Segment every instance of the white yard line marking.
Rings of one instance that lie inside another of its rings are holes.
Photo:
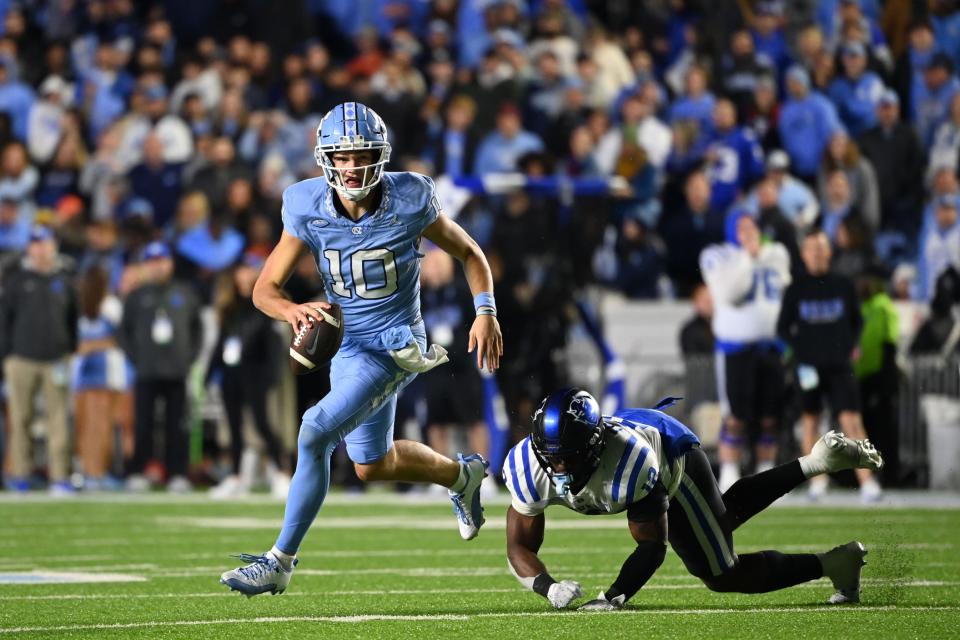
[[[469,614],[398,615],[308,616],[288,616],[202,620],[152,621],[129,623],[61,625],[57,626],[0,628],[0,633],[30,633],[149,628],[164,627],[207,626],[260,623],[287,623],[294,622],[339,623],[396,622],[421,621],[427,622],[444,621],[468,621],[491,618],[512,618],[518,616],[554,617],[593,614],[570,611],[539,611],[535,612],[512,612]],[[630,615],[719,615],[751,613],[796,614],[835,612],[845,616],[850,614],[907,611],[957,611],[960,607],[956,606],[903,607],[895,606],[861,606],[851,607],[825,606],[813,607],[754,608],[654,609],[628,609],[617,612],[617,616]]]
[[[0,596],[0,601],[63,601],[84,600],[171,599],[220,598],[236,598],[238,594],[226,590],[214,592],[199,592],[191,593],[177,592],[146,594],[60,594]],[[440,595],[486,593],[523,593],[520,587],[505,588],[387,589],[366,589],[315,591],[287,591],[284,597],[325,597],[379,595]],[[862,583],[872,586],[893,585],[910,588],[960,586],[960,581],[941,581],[919,580],[901,582],[887,579],[864,579]],[[706,589],[700,582],[679,584],[651,584],[644,586],[643,591],[660,590],[681,590]],[[825,578],[800,585],[795,585],[794,589],[814,588],[821,589],[829,584]]]

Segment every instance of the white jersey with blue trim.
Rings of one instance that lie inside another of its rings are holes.
[[[568,492],[560,494],[534,454],[530,438],[526,438],[510,450],[503,466],[503,478],[512,498],[512,506],[518,513],[528,516],[540,515],[549,505],[561,505],[584,515],[612,514],[624,511],[631,504],[639,501],[647,496],[659,480],[666,489],[670,498],[676,492],[683,474],[684,459],[682,455],[671,461],[664,450],[660,432],[655,427],[604,415],[606,428],[605,445],[598,466],[584,487],[576,494]]]
[[[712,245],[704,249],[699,258],[700,268],[714,301],[715,311],[712,323],[713,331],[719,343],[745,344],[775,339],[777,322],[784,290],[791,280],[789,255],[782,243],[763,244],[757,257],[753,259],[747,251],[733,244]]]
[[[282,219],[285,231],[303,241],[312,253],[323,278],[328,301],[342,305],[344,318],[345,345],[371,345],[394,349],[404,345],[378,344],[378,340],[386,342],[385,331],[420,323],[419,247],[421,234],[442,214],[431,178],[410,172],[384,172],[381,182],[382,195],[379,206],[356,221],[340,214],[333,204],[334,191],[324,178],[313,178],[290,185],[283,193]]]

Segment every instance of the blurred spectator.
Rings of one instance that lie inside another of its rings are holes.
[[[76,102],[88,119],[92,135],[96,136],[112,122],[124,113],[127,100],[133,89],[134,81],[131,75],[124,68],[124,55],[112,42],[104,40],[97,42],[95,56],[91,66],[80,65],[78,76]]]
[[[724,211],[748,189],[763,173],[764,163],[763,153],[752,133],[747,129],[737,126],[737,116],[734,103],[726,99],[716,100],[713,112],[713,130],[710,143],[706,150],[707,174],[711,183],[711,207],[718,211]]]
[[[772,67],[778,77],[785,71],[790,61],[791,56],[786,36],[784,32],[784,3],[779,0],[761,0],[755,4],[754,16],[750,33],[756,50],[759,57]]]
[[[947,118],[953,97],[960,89],[960,81],[953,75],[954,69],[952,60],[945,53],[939,52],[934,54],[924,68],[923,75],[923,82],[913,88],[912,118],[920,138],[927,149],[931,146],[937,127]]]
[[[152,207],[154,224],[159,228],[165,228],[173,218],[182,182],[182,163],[169,163],[164,160],[164,152],[162,140],[154,133],[149,133],[144,141],[142,161],[131,169],[128,174],[129,184],[132,193],[150,203]]]
[[[621,109],[621,124],[605,133],[596,143],[595,157],[599,168],[604,174],[611,174],[615,172],[618,158],[625,144],[630,143],[643,150],[649,163],[658,171],[662,170],[670,152],[672,135],[669,128],[653,114],[653,108],[649,101],[638,95],[632,95],[624,100]]]
[[[168,112],[168,93],[164,84],[152,83],[139,89],[135,99],[130,99],[133,110],[124,117],[122,128],[123,132],[119,152],[126,169],[140,163],[145,139],[150,132],[155,133],[162,143],[164,161],[170,163],[179,163],[186,162],[193,152],[193,140],[190,129],[178,115]]]
[[[666,212],[660,223],[661,234],[668,247],[667,262],[667,271],[675,285],[677,296],[686,296],[702,278],[698,264],[698,257],[703,249],[709,245],[723,240],[725,219],[724,212],[711,208],[711,189],[709,181],[703,172],[694,172],[686,179],[684,192],[686,204],[685,208]]]
[[[919,270],[925,280],[921,284],[929,301],[936,291],[935,285],[940,275],[950,267],[960,270],[960,224],[958,224],[958,206],[956,198],[952,194],[940,196],[936,201],[935,210],[935,225],[931,233],[928,233],[921,248],[920,259],[921,264]]]
[[[739,112],[745,112],[752,101],[756,85],[760,78],[778,73],[773,60],[759,56],[755,50],[753,37],[747,29],[740,29],[732,34],[730,41],[730,51],[722,60],[720,84],[724,93],[734,104]]]
[[[908,36],[908,46],[900,55],[896,62],[894,74],[894,87],[902,101],[902,113],[909,115],[912,121],[913,108],[918,94],[922,89],[924,69],[936,51],[937,47],[932,29],[926,20],[918,19],[910,24]]]
[[[933,297],[930,304],[930,314],[917,331],[909,348],[910,355],[933,355],[947,358],[954,354],[960,353],[960,327],[952,311],[960,302],[960,272],[951,266],[938,277]]]
[[[64,133],[55,151],[53,158],[41,174],[37,188],[35,200],[37,205],[42,208],[54,207],[60,200],[67,196],[75,197],[79,190],[79,178],[81,170],[86,161],[86,149],[79,134],[73,131],[69,131]]]
[[[858,42],[844,44],[842,51],[843,74],[833,80],[829,88],[829,97],[837,107],[840,119],[852,136],[856,136],[876,124],[876,108],[885,89],[882,81],[877,74],[867,69],[867,58],[865,46]]]
[[[543,142],[536,135],[522,129],[519,109],[514,104],[506,104],[497,112],[496,131],[490,134],[480,143],[474,164],[475,172],[480,175],[491,173],[511,172],[517,170],[517,162],[520,157],[532,151],[543,151]]]
[[[712,122],[715,97],[707,89],[707,80],[706,71],[698,66],[693,66],[688,70],[685,80],[684,94],[676,99],[671,105],[669,111],[669,123],[673,130],[674,154],[676,160],[672,163],[677,170],[688,168],[699,161],[706,143],[712,131]]]
[[[283,472],[284,458],[279,441],[268,417],[266,396],[278,379],[276,354],[282,345],[272,320],[253,306],[252,297],[253,287],[263,263],[263,257],[247,254],[242,263],[232,270],[224,271],[218,281],[215,302],[218,319],[218,335],[207,366],[206,381],[218,378],[230,432],[231,471],[210,493],[214,498],[230,498],[247,495],[252,487],[255,469],[242,467],[245,448],[244,431],[244,409],[249,408],[257,432],[265,447],[268,458],[272,493],[274,497],[285,498],[289,484],[289,476]]]
[[[820,436],[820,420],[826,399],[832,415],[831,424],[837,420],[843,433],[854,440],[866,438],[860,411],[858,388],[851,364],[858,356],[859,337],[863,322],[853,281],[830,271],[831,249],[829,240],[821,230],[813,230],[803,240],[802,259],[807,271],[785,289],[777,325],[778,336],[791,347],[801,393],[803,434],[802,451],[808,454]],[[856,474],[861,486],[861,497],[864,502],[873,502],[880,498],[881,490],[870,471],[857,469]],[[810,481],[809,496],[816,499],[825,494],[828,476],[820,476]]]
[[[741,113],[743,123],[754,135],[763,148],[769,150],[775,149],[781,146],[778,125],[780,113],[780,106],[777,93],[778,89],[776,80],[768,74],[757,78],[752,98]]]
[[[791,273],[794,279],[801,274],[803,270],[797,237],[799,230],[783,213],[778,202],[778,191],[775,181],[771,178],[765,178],[756,186],[756,200],[757,210],[756,221],[764,237],[769,240],[782,244],[786,249],[790,259]],[[735,211],[729,215],[736,215]]]
[[[960,92],[954,94],[951,100],[947,118],[936,128],[929,154],[928,168],[931,170],[935,168],[950,167],[956,172],[958,163],[958,153],[960,153]]]
[[[728,218],[726,224],[726,243],[708,246],[699,256],[700,267],[716,307],[712,325],[720,357],[718,364],[718,391],[724,420],[719,443],[719,485],[724,492],[740,478],[742,450],[753,442],[755,467],[760,471],[773,467],[775,463],[782,410],[784,376],[776,339],[776,323],[785,286],[790,283],[789,258],[783,246],[776,243],[763,243],[759,229],[752,217],[743,212]]]
[[[13,133],[19,141],[27,140],[28,121],[29,115],[35,100],[35,94],[31,87],[17,78],[16,71],[16,61],[8,54],[0,55],[0,110],[10,115]]]
[[[473,175],[473,166],[478,144],[476,129],[472,127],[476,114],[476,105],[472,99],[465,95],[457,95],[451,99],[445,110],[445,124],[442,130],[437,133],[426,153],[433,164],[435,171],[438,175],[447,175],[454,179],[462,176]]]
[[[39,99],[33,103],[29,114],[26,140],[32,160],[43,165],[51,159],[62,136],[66,109],[70,102],[69,94],[70,88],[60,76],[52,75],[46,78],[39,88]]]
[[[713,302],[708,287],[702,283],[698,283],[691,292],[691,298],[694,314],[683,326],[680,333],[680,347],[684,356],[699,355],[713,355],[715,351],[715,341],[711,325],[713,314]]]
[[[31,226],[31,221],[19,216],[19,200],[7,195],[0,195],[0,265],[6,262],[5,258],[16,256],[26,248],[29,241]]]
[[[839,275],[853,279],[866,270],[873,261],[873,251],[871,237],[863,221],[857,215],[845,217],[837,224],[833,241],[833,260],[831,270]]]
[[[230,138],[222,136],[215,139],[212,146],[208,165],[198,170],[187,185],[188,189],[202,192],[207,198],[211,207],[216,210],[221,210],[224,206],[229,185],[235,180],[250,177],[250,170],[237,160],[233,143]]]
[[[135,282],[125,301],[118,340],[136,369],[135,400],[135,443],[133,456],[129,463],[127,485],[129,490],[142,491],[150,486],[143,474],[147,464],[154,457],[155,413],[157,400],[164,399],[164,459],[168,491],[187,492],[191,486],[187,478],[188,434],[186,422],[186,377],[192,362],[197,358],[201,344],[201,327],[198,300],[189,285],[172,279],[174,262],[166,245],[155,241],[143,250],[140,263],[129,267],[125,277]]]
[[[810,79],[806,70],[798,66],[792,66],[787,74],[787,89],[789,96],[781,110],[778,126],[784,148],[790,157],[794,170],[798,176],[808,181],[812,180],[820,164],[823,153],[831,137],[841,128],[835,108],[822,94],[810,90]]]
[[[923,183],[922,172],[924,153],[918,137],[910,125],[900,120],[899,100],[893,91],[887,89],[880,98],[877,108],[877,124],[863,133],[858,140],[858,145],[874,169],[879,190],[880,214],[880,229],[896,230],[911,238],[915,236],[919,227],[917,212],[921,207],[923,195]],[[960,150],[960,139],[955,154]]]
[[[80,280],[78,297],[79,315],[77,352],[73,363],[72,386],[74,397],[77,448],[84,477],[84,489],[91,490],[120,488],[120,481],[112,474],[114,457],[115,429],[120,428],[124,458],[133,452],[133,433],[132,368],[117,343],[116,336],[122,312],[122,302],[110,293],[109,273],[96,264],[83,272]]]
[[[30,164],[28,154],[22,142],[9,142],[0,153],[0,197],[5,197],[19,202],[19,215],[32,222],[35,209],[35,203],[33,198],[40,180],[40,175],[37,169]]]
[[[777,203],[781,213],[789,219],[800,233],[808,228],[817,218],[819,211],[819,204],[816,197],[810,187],[790,174],[790,162],[789,157],[783,150],[774,150],[768,155],[765,163],[766,171],[766,177],[770,179],[777,192]],[[742,208],[752,211],[758,211],[757,194],[757,188],[749,194]]]
[[[895,483],[899,477],[899,442],[897,422],[898,370],[896,362],[897,342],[899,334],[899,317],[885,287],[888,272],[873,265],[858,277],[857,286],[864,322],[859,345],[860,357],[854,362],[854,372],[859,380],[863,420],[868,436],[878,449],[884,452],[884,467],[882,475],[886,484]]]
[[[876,175],[870,162],[861,155],[858,147],[844,132],[838,131],[831,137],[817,176],[817,186],[821,200],[826,199],[826,182],[835,171],[842,171],[846,176],[849,187],[852,205],[873,233],[878,229],[880,220],[879,191]]]
[[[654,299],[660,297],[664,265],[663,256],[664,250],[658,240],[651,236],[647,226],[642,220],[627,216],[623,220],[612,244],[599,249],[610,253],[609,267],[603,270],[602,278],[626,296],[635,299]]]
[[[446,454],[451,452],[451,441],[457,431],[465,431],[468,449],[489,453],[489,436],[487,426],[483,419],[483,393],[480,376],[473,355],[466,351],[468,340],[467,319],[473,315],[472,299],[464,281],[457,278],[453,259],[443,251],[431,247],[421,262],[421,301],[424,321],[429,341],[448,349],[449,364],[423,374],[422,383],[426,404],[427,441],[434,450]]]
[[[7,466],[10,484],[15,491],[29,490],[33,464],[30,429],[34,418],[35,393],[39,390],[44,400],[49,482],[50,493],[60,495],[72,493],[73,488],[69,481],[71,456],[68,422],[68,376],[67,357],[75,350],[77,339],[77,307],[68,264],[59,257],[53,233],[49,228],[37,226],[31,231],[25,257],[21,264],[5,275],[0,302],[0,346],[8,395],[9,423],[7,446]]]

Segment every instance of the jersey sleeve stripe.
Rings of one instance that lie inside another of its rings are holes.
[[[530,461],[530,455],[529,453],[531,445],[528,437],[524,442],[521,443],[522,449],[522,459],[526,484],[528,492],[533,502],[539,502],[541,498],[535,486],[532,475]]]
[[[619,502],[620,486],[625,469],[629,459],[637,442],[635,436],[631,436],[616,469],[613,481],[612,492],[612,496],[614,503]]]
[[[509,465],[510,473],[509,473],[515,496],[521,500],[524,503],[528,502],[522,491],[518,476],[518,473],[516,467],[516,446],[510,451],[509,458]]]
[[[640,474],[643,468],[650,450],[648,447],[644,446],[639,453],[637,460],[630,474],[627,486],[626,497],[631,500],[634,499],[636,487]]]

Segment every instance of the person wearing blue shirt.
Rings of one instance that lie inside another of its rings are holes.
[[[960,81],[953,74],[954,69],[952,60],[947,54],[940,52],[933,55],[924,69],[923,82],[917,87],[913,97],[912,111],[913,121],[920,137],[926,148],[931,146],[936,129],[948,115],[950,103],[953,97],[960,89]]]
[[[266,315],[290,323],[299,336],[313,323],[339,323],[329,312],[335,302],[342,309],[343,341],[330,366],[331,392],[304,414],[298,441],[298,457],[287,500],[283,526],[273,548],[262,555],[241,555],[247,566],[223,573],[221,583],[246,595],[284,592],[297,562],[296,552],[324,501],[330,479],[330,456],[342,440],[361,480],[429,482],[448,487],[463,539],[473,539],[484,522],[479,489],[488,465],[478,454],[451,460],[416,441],[392,440],[397,394],[417,376],[447,361],[446,350],[433,344],[428,350],[420,306],[420,242],[424,237],[462,262],[477,314],[469,334],[469,351],[475,351],[477,365],[493,371],[498,367],[502,345],[490,268],[478,244],[442,212],[432,179],[412,172],[384,173],[391,149],[384,121],[372,110],[357,101],[335,106],[320,122],[314,154],[324,176],[297,182],[283,192],[281,215],[284,229],[254,287],[253,302]],[[294,303],[281,290],[305,253],[311,253],[324,280],[327,302]]]
[[[764,169],[764,160],[762,151],[753,133],[748,129],[737,126],[737,114],[733,103],[727,99],[719,99],[715,105],[713,117],[714,131],[711,142],[706,153],[708,163],[708,174],[711,185],[711,207],[718,211],[724,211],[756,180],[762,176]]]
[[[790,158],[796,173],[802,178],[809,179],[815,175],[828,141],[833,134],[842,128],[835,108],[824,96],[810,88],[810,79],[806,69],[795,64],[787,73],[787,86],[789,97],[785,102],[781,111],[778,126],[784,148]]]
[[[523,130],[519,110],[515,105],[509,103],[502,106],[497,115],[496,130],[485,137],[479,146],[474,164],[474,172],[479,175],[517,171],[517,160],[528,152],[539,152],[545,148],[541,139],[533,133]]]
[[[4,55],[0,57],[0,111],[7,112],[10,116],[13,133],[21,142],[26,140],[29,113],[36,98],[34,91],[26,84],[15,77],[15,61]]]
[[[19,200],[3,195],[0,199],[0,255],[8,253],[19,253],[25,249],[29,240],[32,223],[29,219],[19,216]]]
[[[828,96],[837,108],[841,120],[852,136],[856,136],[875,125],[877,120],[876,107],[885,89],[883,82],[878,75],[866,68],[868,62],[865,47],[859,41],[845,44],[842,50],[842,62],[845,73],[833,80],[828,89]]]
[[[791,56],[783,28],[783,3],[776,0],[767,0],[756,4],[755,18],[751,32],[756,53],[767,60],[771,66],[776,68],[778,78],[790,63]]]
[[[693,146],[707,139],[711,131],[712,125],[712,114],[715,102],[715,97],[707,88],[707,78],[705,70],[698,66],[692,66],[687,72],[685,83],[685,92],[683,96],[674,100],[670,106],[668,119],[671,126],[675,126],[679,123],[685,123],[692,130]]]

